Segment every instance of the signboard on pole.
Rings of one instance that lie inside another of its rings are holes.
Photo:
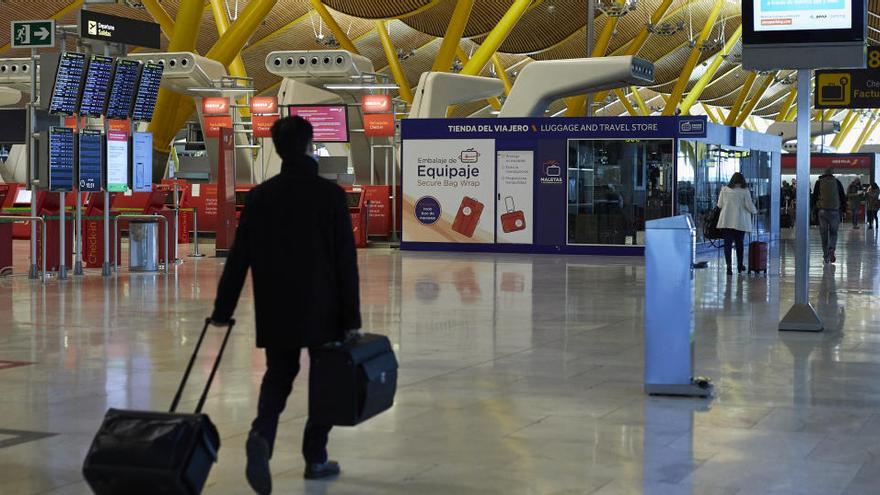
[[[119,43],[157,49],[161,49],[160,40],[160,24],[86,10],[82,10],[80,20],[80,37],[113,43]]]
[[[50,48],[55,46],[55,24],[54,20],[29,20],[25,21],[11,21],[11,48]]]
[[[880,108],[880,47],[874,46],[868,46],[867,69],[833,70],[824,70],[816,71],[815,108],[819,109],[836,108]]]

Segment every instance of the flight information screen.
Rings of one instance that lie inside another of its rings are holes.
[[[111,81],[113,76],[113,58],[96,55],[92,55],[89,60],[88,69],[87,67],[79,114],[84,116],[97,117],[103,115],[106,107],[111,85]]]
[[[126,119],[130,118],[139,76],[140,74],[141,65],[139,61],[121,59],[117,61],[116,68],[111,88],[110,97],[107,107],[106,116],[109,119]]]
[[[79,102],[82,89],[86,58],[84,54],[75,52],[66,52],[60,55],[59,63],[49,104],[49,113],[73,115],[77,112]]]
[[[48,135],[48,144],[49,148],[48,152],[49,168],[49,191],[71,191],[73,187],[74,165],[75,161],[74,150],[74,136],[73,129],[53,126],[49,128]]]
[[[136,121],[151,121],[159,89],[164,68],[163,65],[154,63],[145,63],[141,73],[140,83],[136,95],[134,109],[132,113],[132,118]]]
[[[102,190],[103,176],[103,135],[101,131],[95,130],[81,130],[79,138],[79,188],[81,192],[96,192]]]

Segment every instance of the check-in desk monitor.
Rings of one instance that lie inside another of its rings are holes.
[[[74,52],[65,52],[60,56],[49,104],[49,112],[53,114],[59,114],[72,115],[77,113],[81,96],[85,72],[86,58],[85,54]]]
[[[31,190],[23,189],[19,189],[16,193],[13,205],[15,207],[21,207],[30,206],[32,199],[33,195]]]

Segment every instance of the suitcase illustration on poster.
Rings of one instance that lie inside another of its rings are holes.
[[[469,197],[464,197],[462,200],[452,226],[452,230],[461,234],[469,238],[473,237],[475,231],[480,219],[484,206],[481,202]]]
[[[523,230],[526,228],[526,222],[524,212],[520,210],[515,210],[514,200],[510,195],[505,198],[505,203],[506,213],[502,214],[500,218],[503,232],[506,233],[510,233]]]
[[[760,273],[767,274],[768,254],[768,245],[766,242],[754,241],[749,244],[748,274],[754,273],[756,274]]]

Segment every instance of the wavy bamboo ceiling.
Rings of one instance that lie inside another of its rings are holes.
[[[386,19],[390,36],[401,57],[401,65],[410,85],[414,85],[422,72],[430,69],[458,0],[322,0],[335,20],[361,53],[372,60],[377,71],[388,72],[388,63],[376,32],[375,19]],[[586,13],[583,0],[535,0],[500,47],[501,61],[513,78],[525,64],[534,61],[584,57],[586,53]],[[266,71],[264,65],[265,55],[274,50],[327,48],[319,38],[331,34],[309,0],[279,0],[242,50],[242,60],[258,91],[272,92],[280,80]],[[692,42],[705,24],[716,0],[673,0],[658,24],[671,33],[651,34],[637,55],[655,63],[656,81],[639,92],[656,107],[662,106],[661,94],[668,94],[679,77],[691,50]],[[747,75],[737,63],[741,45],[737,43],[730,56],[725,59],[701,95],[700,100],[707,104],[723,107],[734,105]],[[475,0],[461,46],[469,56],[504,16],[514,0]],[[74,24],[77,18],[77,9],[58,17],[74,0],[43,0],[36,2],[0,2],[0,25],[8,26],[11,20],[56,17],[59,24]],[[627,53],[631,40],[644,29],[661,0],[640,0],[634,10],[618,18],[606,54],[611,55]],[[724,4],[709,37],[712,48],[701,53],[700,62],[690,76],[688,90],[705,71],[708,64],[741,22],[739,1],[723,0]],[[778,73],[755,107],[753,114],[774,118],[793,87],[790,72]],[[204,55],[216,41],[218,36],[211,10],[205,3],[196,50]],[[145,10],[121,4],[89,6],[93,10],[147,20],[151,18]],[[880,0],[869,0],[869,36],[874,43],[880,41]],[[613,95],[599,104],[601,115],[621,115],[627,111]],[[27,57],[29,52],[8,49],[9,31],[0,29],[0,57]],[[173,19],[182,0],[159,0],[163,7]],[[611,18],[597,10],[594,27],[596,37]],[[458,106],[456,114],[479,111],[486,103]],[[759,75],[749,97],[756,93],[764,75]],[[550,112],[564,110],[563,102],[555,102]],[[247,6],[249,0],[238,0],[239,13]],[[482,74],[494,76],[494,70],[489,63]],[[75,42],[68,40],[68,48],[75,49]]]

